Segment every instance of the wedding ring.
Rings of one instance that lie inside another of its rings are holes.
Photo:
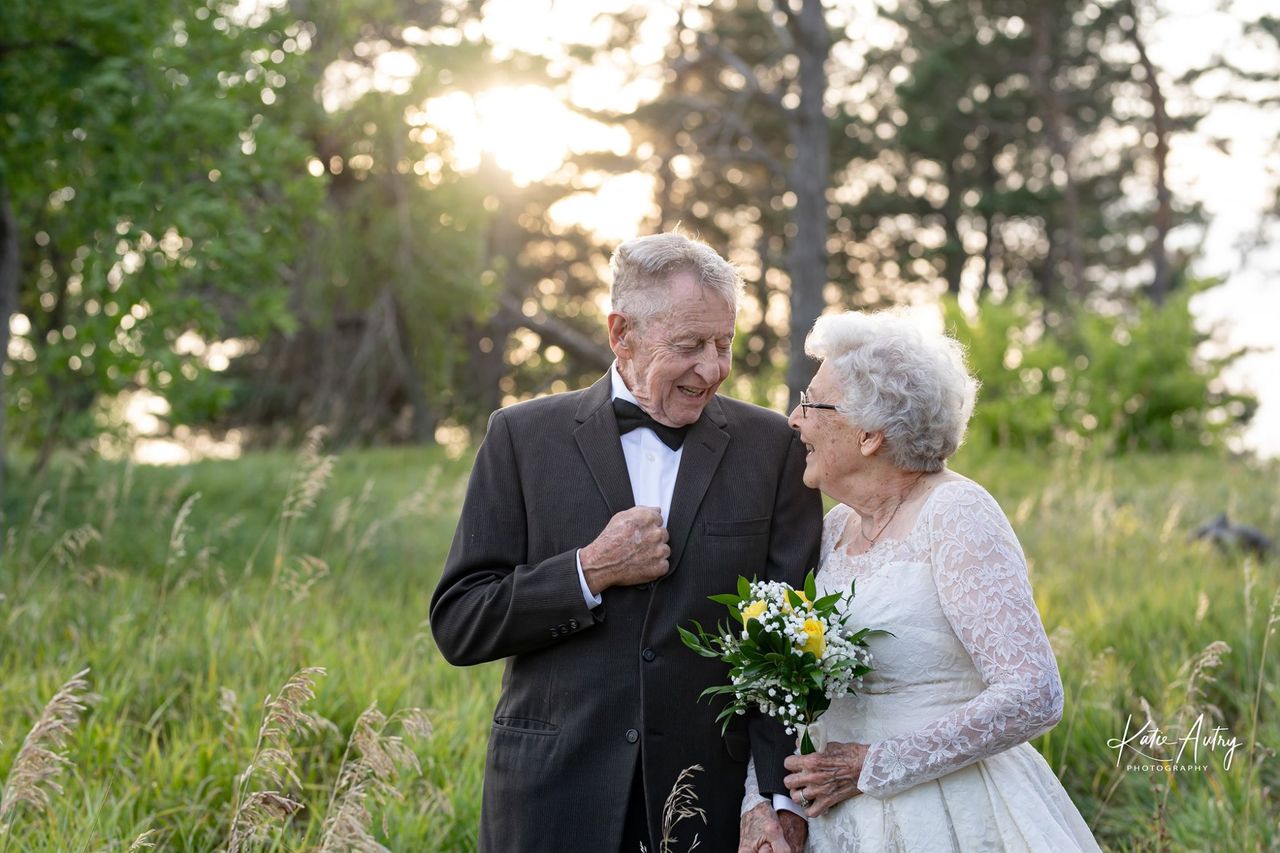
[[[806,809],[812,805],[811,801],[809,800],[801,793],[799,796],[798,803],[801,807]]]

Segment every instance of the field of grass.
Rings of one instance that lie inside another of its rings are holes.
[[[326,831],[359,826],[359,795],[371,811],[371,834],[392,850],[473,850],[484,749],[501,666],[455,670],[440,659],[427,628],[428,602],[450,540],[469,464],[423,448],[352,451],[333,459],[314,447],[302,454],[256,454],[241,460],[162,470],[83,460],[63,461],[42,483],[10,483],[0,573],[0,781],[9,780],[0,799],[0,851],[125,850],[146,831],[159,850],[214,851],[251,827],[253,814],[295,809],[256,792],[277,790],[303,807],[262,824],[265,850],[320,850]],[[1273,534],[1280,531],[1279,470],[1214,456],[1141,457],[1107,460],[966,451],[953,466],[987,485],[1010,514],[1030,560],[1038,600],[1059,657],[1068,700],[1063,722],[1037,743],[1106,848],[1120,850],[1280,850],[1277,791],[1280,782],[1280,652],[1275,635],[1280,566],[1219,554],[1185,541],[1188,529],[1222,509]],[[1131,770],[1106,743],[1147,720],[1147,708],[1169,737],[1182,737],[1199,716],[1241,742],[1226,769],[1226,747],[1200,747],[1194,771]],[[76,714],[76,689],[45,715],[47,745],[65,739],[65,765],[22,744],[58,687],[86,668],[86,711]],[[360,716],[374,701],[385,715],[421,708],[434,728],[428,737],[414,727]],[[366,764],[343,762],[374,749],[394,760],[399,749],[400,772],[378,775]],[[306,678],[281,691],[289,678],[306,667],[323,667],[309,699]],[[347,752],[347,740],[362,718],[360,747]],[[264,698],[273,710],[264,728]]]

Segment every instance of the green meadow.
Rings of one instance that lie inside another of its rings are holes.
[[[454,669],[436,651],[427,626],[428,602],[447,551],[469,465],[436,449],[375,449],[328,455],[314,444],[301,454],[257,452],[237,461],[158,469],[76,458],[60,460],[39,483],[11,483],[0,571],[0,780],[8,780],[0,805],[0,852],[156,849],[204,852],[224,848],[287,850],[352,849],[332,832],[344,808],[367,807],[369,835],[392,850],[462,851],[474,848],[487,732],[502,666]],[[1273,535],[1280,530],[1280,478],[1276,467],[1212,454],[1109,458],[965,450],[952,466],[988,486],[1009,514],[1028,555],[1038,602],[1059,658],[1068,701],[1062,723],[1036,742],[1105,847],[1114,850],[1278,850],[1280,650],[1275,647],[1280,567],[1187,542],[1188,530],[1222,510]],[[393,768],[359,779],[350,770],[369,742],[347,743],[373,702],[385,716],[421,708],[433,727],[375,725]],[[67,705],[45,754],[18,759],[26,737],[59,687],[86,668],[82,713]],[[1172,741],[1142,751],[1169,758],[1185,745],[1181,769],[1171,772],[1107,744],[1151,718]],[[311,666],[314,695],[292,676]],[[1193,757],[1187,733],[1202,734]]]

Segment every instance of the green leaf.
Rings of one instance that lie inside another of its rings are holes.
[[[738,688],[733,685],[719,685],[705,689],[700,696],[713,696],[729,694],[734,694]]]
[[[806,595],[810,601],[814,601],[817,597],[815,572],[811,569],[807,574],[804,581],[804,590]]]
[[[743,599],[737,595],[730,593],[708,596],[709,600],[723,605],[727,607],[732,618],[736,620],[740,625],[743,621],[743,616],[740,608],[740,604]]]
[[[843,597],[843,593],[831,593],[814,601],[814,609],[820,613],[825,615],[829,613],[836,603],[838,603]]]
[[[719,657],[719,653],[711,646],[699,624],[698,628],[699,634],[695,635],[691,632],[677,625],[677,630],[681,639],[686,646],[703,657],[714,658]]]
[[[744,600],[749,599],[751,595],[750,583],[744,576],[739,576],[737,582],[737,587],[739,599]]]

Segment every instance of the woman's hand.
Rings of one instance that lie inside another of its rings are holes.
[[[868,744],[831,742],[820,752],[807,755],[793,755],[785,758],[785,767],[792,773],[783,780],[793,799],[804,808],[809,817],[818,817],[837,804],[862,793],[856,785],[869,748]]]

